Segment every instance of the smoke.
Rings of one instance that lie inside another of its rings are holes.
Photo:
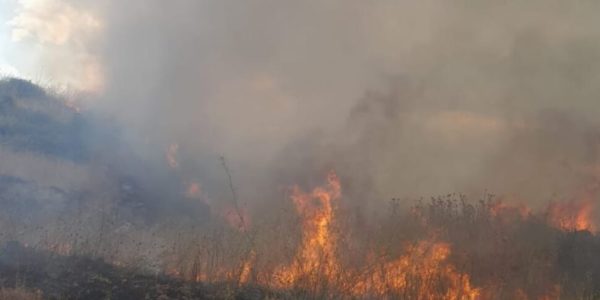
[[[598,168],[598,134],[600,55],[600,27],[596,18],[600,9],[596,2],[526,1],[356,1],[183,1],[134,0],[105,2],[85,1],[77,6],[99,18],[103,31],[95,41],[93,51],[101,63],[104,76],[104,93],[92,106],[114,115],[129,131],[132,144],[149,159],[160,159],[171,142],[180,145],[182,171],[201,180],[203,191],[219,194],[227,184],[217,157],[226,156],[241,194],[250,199],[260,199],[266,192],[294,182],[306,182],[323,176],[329,167],[339,171],[351,197],[378,203],[393,197],[419,197],[460,191],[480,195],[486,191],[518,197],[533,203],[569,195],[595,181]],[[32,33],[53,38],[64,36],[41,31]]]
[[[103,81],[102,68],[94,50],[102,28],[102,24],[92,12],[84,7],[59,0],[19,0],[14,3],[14,13],[7,23],[10,33],[11,44],[5,46],[13,49],[13,58],[18,67],[13,67],[13,71],[7,70],[8,75],[19,75],[45,81],[59,88],[89,92],[97,92],[102,89]]]

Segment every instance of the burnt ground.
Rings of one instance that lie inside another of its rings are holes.
[[[102,261],[78,256],[64,256],[49,252],[36,250],[24,247],[17,242],[10,242],[0,249],[0,287],[5,288],[23,288],[29,290],[41,292],[44,299],[128,299],[262,299],[266,297],[265,292],[259,288],[241,287],[225,283],[219,284],[206,284],[195,282],[188,282],[162,274],[152,275],[117,267]]]

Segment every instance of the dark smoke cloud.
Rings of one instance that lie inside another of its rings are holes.
[[[130,0],[105,4],[87,3],[102,17],[105,31],[99,52],[106,74],[106,92],[97,105],[118,117],[131,131],[131,142],[150,159],[158,159],[169,143],[180,143],[182,158],[193,163],[204,186],[216,193],[227,185],[217,157],[226,156],[242,195],[257,200],[270,190],[295,182],[317,181],[330,167],[339,171],[353,196],[379,202],[392,197],[419,197],[451,192],[482,193],[486,190],[498,194],[517,195],[534,203],[574,192],[595,179],[598,162],[599,71],[600,29],[597,18],[600,8],[596,2],[526,1],[274,1],[186,1]]]

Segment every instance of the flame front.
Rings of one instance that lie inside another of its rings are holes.
[[[587,230],[591,232],[596,232],[597,228],[593,220],[594,203],[589,196],[588,196],[578,201],[572,201],[557,203],[552,203],[548,206],[547,211],[549,222],[560,229],[568,231],[582,231]]]
[[[446,202],[436,202],[427,210],[433,215],[427,215],[415,208],[414,213],[425,238],[407,237],[388,243],[378,243],[349,234],[341,200],[342,192],[339,178],[332,172],[327,177],[326,184],[305,192],[297,186],[292,188],[290,198],[299,221],[300,235],[296,245],[290,252],[287,243],[278,249],[276,242],[264,248],[255,242],[254,235],[261,223],[254,224],[244,221],[247,217],[245,211],[234,207],[225,208],[224,218],[231,226],[230,237],[237,238],[236,247],[229,248],[231,256],[217,256],[224,248],[216,244],[214,249],[208,244],[199,243],[201,254],[194,264],[169,273],[174,275],[206,282],[229,282],[238,285],[259,285],[281,294],[302,298],[397,299],[494,299],[496,294],[507,287],[496,284],[495,277],[476,269],[462,269],[458,266],[472,267],[465,260],[464,245],[450,243],[451,239],[446,239],[435,218],[444,218],[435,205],[450,207]],[[512,230],[518,230],[520,224],[537,219],[537,214],[526,206],[506,203],[501,201],[481,203],[482,213],[467,215],[476,218],[487,218],[483,224],[495,233],[499,229],[504,241]],[[593,219],[593,200],[552,203],[546,210],[547,224],[566,231],[577,230],[595,230]],[[533,290],[524,285],[515,286],[505,294],[517,299],[558,299],[563,291],[558,281],[547,279],[547,290]],[[454,217],[457,211],[448,210]]]
[[[403,256],[390,262],[375,262],[371,264],[377,266],[372,272],[367,272],[365,277],[356,284],[351,292],[357,296],[375,296],[382,298],[392,295],[402,298],[419,299],[476,299],[480,294],[480,290],[471,285],[469,275],[460,273],[446,261],[451,252],[449,244],[424,240],[408,246]]]
[[[290,287],[300,280],[304,280],[313,283],[323,277],[328,278],[334,277],[339,268],[335,253],[336,245],[335,236],[331,233],[331,228],[334,216],[334,206],[332,202],[339,199],[341,195],[341,188],[339,180],[333,171],[328,177],[328,186],[315,188],[311,193],[303,193],[297,186],[293,188],[291,197],[302,220],[302,226],[303,232],[301,245],[296,259],[290,266],[286,266],[275,273],[282,287]]]
[[[480,290],[472,286],[468,275],[459,273],[447,260],[451,252],[449,244],[425,240],[407,247],[404,255],[389,262],[383,258],[375,259],[367,259],[368,265],[358,269],[343,266],[338,259],[337,246],[338,238],[334,230],[336,201],[341,197],[341,184],[335,173],[329,173],[326,186],[315,188],[311,193],[305,193],[295,186],[291,197],[302,220],[303,231],[302,240],[295,260],[289,265],[283,267],[275,273],[279,288],[298,288],[307,290],[314,294],[326,295],[326,289],[337,291],[352,297],[365,298],[383,298],[393,296],[420,299],[476,299],[480,294]]]

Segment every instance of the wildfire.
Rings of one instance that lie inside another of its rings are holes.
[[[335,254],[336,244],[335,237],[331,231],[331,227],[334,216],[334,207],[332,201],[338,200],[341,195],[341,186],[338,177],[332,172],[328,175],[326,187],[317,187],[310,193],[304,193],[297,186],[293,188],[291,197],[302,220],[303,231],[302,242],[297,257],[293,264],[278,271],[276,276],[283,287],[291,287],[296,282],[300,280],[306,280],[314,282],[319,277],[332,278],[339,269]]]
[[[357,248],[345,248],[355,243],[351,235],[343,234],[344,224],[340,218],[342,211],[340,207],[342,194],[340,180],[332,171],[324,184],[306,192],[295,185],[291,190],[290,198],[294,206],[301,228],[301,234],[298,245],[291,253],[293,258],[289,261],[270,262],[253,242],[253,235],[248,229],[249,217],[244,209],[233,207],[220,207],[220,215],[245,238],[247,248],[233,260],[228,258],[217,264],[204,265],[199,259],[196,267],[184,266],[181,270],[175,269],[170,274],[204,282],[228,282],[240,285],[258,284],[283,293],[305,293],[307,297],[324,298],[383,299],[395,298],[402,299],[450,299],[454,300],[491,299],[503,288],[481,275],[476,278],[478,285],[473,284],[474,275],[461,270],[453,261],[460,261],[464,254],[453,256],[453,247],[425,217],[421,219],[423,228],[430,234],[421,240],[404,240],[386,245],[368,244],[358,253],[352,253],[357,259],[345,260],[343,255]],[[562,203],[553,203],[545,210],[548,224],[564,230],[596,230],[592,218],[594,209],[592,197],[586,197],[584,201],[574,201]],[[536,212],[524,205],[512,204],[500,200],[485,203],[488,214],[483,215],[498,221],[493,223],[499,226],[536,219],[543,211]],[[561,285],[551,280],[546,291],[529,291],[522,286],[510,291],[515,299],[558,299],[561,294]],[[200,187],[190,184],[187,193],[189,197],[200,192]],[[462,247],[457,247],[459,252],[464,251]]]
[[[252,250],[249,254],[247,258],[243,263],[241,269],[238,282],[240,284],[245,284],[249,282],[251,278],[252,269],[255,263],[256,259],[256,252]]]
[[[480,294],[480,289],[471,286],[469,275],[460,273],[446,261],[451,252],[449,244],[425,240],[409,246],[405,249],[406,254],[395,260],[383,263],[373,262],[377,267],[356,284],[352,291],[355,295],[364,297],[365,295],[381,297],[388,295],[394,295],[401,298],[428,299],[476,299]],[[439,289],[441,284],[446,289]]]
[[[593,221],[594,203],[591,199],[591,197],[586,197],[581,200],[576,200],[559,203],[558,202],[550,204],[547,209],[547,215],[550,223],[555,226],[563,230],[570,231],[580,231],[587,230],[595,233],[597,229]]]
[[[592,195],[589,193],[579,199],[563,202],[551,202],[546,208],[539,213],[543,215],[545,211],[545,217],[549,225],[550,225],[565,231],[589,231],[593,233],[597,233],[597,227],[594,221],[595,204]],[[523,220],[527,219],[534,214],[532,209],[523,204],[512,204],[499,200],[490,204],[489,211],[491,216],[508,222],[512,222],[516,216]]]
[[[449,244],[434,242],[433,239],[419,242],[406,248],[404,255],[391,261],[370,258],[367,268],[358,269],[345,267],[341,265],[337,256],[337,237],[333,228],[335,221],[335,205],[341,194],[341,184],[335,173],[329,173],[326,186],[315,188],[311,193],[305,193],[295,186],[291,197],[302,220],[303,232],[302,241],[295,260],[275,273],[281,288],[288,288],[300,285],[304,288],[313,288],[312,292],[322,293],[321,287],[329,287],[344,292],[349,296],[363,298],[394,296],[421,299],[476,299],[480,294],[480,290],[472,286],[468,275],[459,273],[447,260],[451,252]]]

